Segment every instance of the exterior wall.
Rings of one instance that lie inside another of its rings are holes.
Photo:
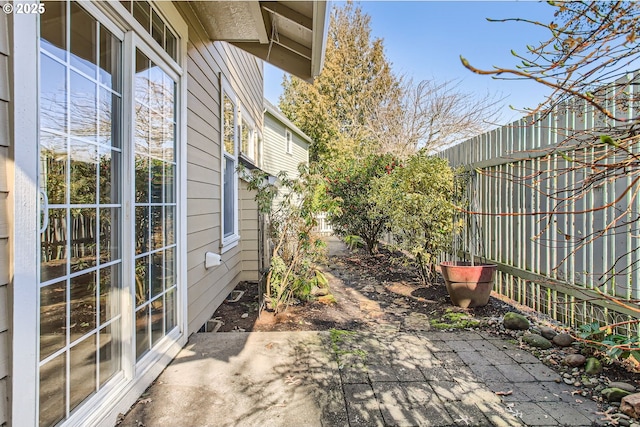
[[[10,311],[8,290],[10,265],[8,248],[9,224],[7,201],[9,195],[6,170],[10,144],[9,137],[9,110],[10,96],[8,22],[10,15],[4,13],[0,15],[0,426],[9,422],[8,409],[8,394],[9,390],[8,377],[10,358],[10,345],[11,341],[9,337],[10,319]],[[5,2],[0,1],[0,5]]]
[[[263,170],[273,175],[277,175],[281,171],[287,172],[288,177],[293,178],[298,176],[298,165],[302,162],[308,162],[308,142],[300,135],[298,130],[287,126],[278,118],[267,111],[264,116],[264,129],[263,133],[264,137],[263,148]],[[287,129],[292,132],[293,147],[291,155],[286,152],[286,145],[285,130]]]
[[[241,250],[249,244],[241,240],[238,245],[222,253],[222,265],[205,270],[204,261],[206,252],[221,253],[221,198],[220,83],[219,77],[222,72],[238,96],[238,102],[252,117],[258,127],[262,127],[263,72],[260,60],[226,43],[220,42],[211,42],[202,29],[193,25],[189,30],[187,73],[188,73],[187,116],[187,232],[188,334],[195,332],[210,318],[215,310],[243,277],[244,260]],[[177,6],[187,22],[196,23],[198,19],[188,4],[177,2]],[[240,234],[244,227],[239,224]],[[244,213],[238,212],[240,220]]]
[[[259,280],[259,269],[258,265],[259,251],[259,241],[258,236],[259,230],[258,215],[258,208],[254,192],[247,189],[247,183],[242,179],[239,191],[240,205],[240,227],[242,260],[242,267],[241,280],[250,281],[255,281]]]

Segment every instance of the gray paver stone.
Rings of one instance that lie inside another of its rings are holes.
[[[503,365],[496,365],[496,369],[497,367],[505,377],[510,379],[510,380],[519,382],[526,381],[535,381],[535,378],[523,368],[519,365],[515,364],[507,364]]]
[[[343,388],[344,390],[348,416],[350,426],[384,426],[384,422],[379,405],[375,397],[373,390],[369,384],[345,384]]]

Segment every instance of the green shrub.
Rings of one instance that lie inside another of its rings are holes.
[[[431,283],[435,277],[435,265],[439,254],[450,246],[454,230],[454,173],[445,159],[426,155],[424,152],[419,152],[406,161],[404,167],[398,168],[377,180],[373,193],[377,208],[389,216],[394,237],[398,245],[412,254],[416,268],[423,283]]]
[[[334,231],[339,236],[360,236],[370,254],[376,253],[378,249],[378,242],[382,235],[388,228],[389,215],[385,207],[377,205],[373,199],[373,187],[376,179],[393,171],[396,167],[400,166],[400,162],[391,155],[370,155],[364,158],[347,160],[334,165],[326,170],[327,194],[328,198],[334,202],[338,209],[328,215]]]

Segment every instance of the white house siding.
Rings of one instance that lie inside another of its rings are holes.
[[[10,146],[9,135],[9,105],[10,97],[8,24],[9,15],[2,13],[0,17],[0,425],[6,425],[8,421],[8,380],[10,348],[9,330],[10,312],[8,289],[10,264],[8,247],[9,227],[9,222],[7,206],[7,200],[9,195],[6,169]],[[0,5],[5,4],[1,0]]]
[[[287,127],[282,121],[275,117],[267,111],[264,116],[264,124],[263,131],[264,137],[263,150],[264,154],[263,159],[263,169],[267,172],[273,175],[277,175],[281,171],[285,171],[290,178],[298,177],[298,165],[303,162],[308,163],[308,142],[300,136],[297,130]],[[286,143],[285,132],[286,128],[290,130],[292,134],[292,154],[286,153]]]
[[[187,255],[188,307],[188,334],[195,332],[209,319],[215,310],[243,277],[243,268],[248,261],[242,251],[252,243],[244,242],[243,225],[239,224],[241,240],[237,246],[223,253],[221,266],[204,269],[205,252],[221,253],[221,220],[220,99],[220,72],[227,79],[238,97],[238,102],[252,117],[258,126],[262,125],[263,76],[262,61],[224,42],[211,42],[202,28],[190,26],[189,33],[187,71],[188,75],[187,96]],[[199,22],[188,4],[176,2],[177,6],[187,22]],[[241,219],[248,215],[240,210],[237,215]]]

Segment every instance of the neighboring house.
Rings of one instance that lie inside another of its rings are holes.
[[[266,172],[275,176],[282,171],[286,172],[289,178],[294,178],[298,177],[298,166],[302,163],[309,163],[309,145],[313,142],[310,138],[289,120],[283,114],[280,110],[265,99],[264,102],[264,122],[263,127],[264,131],[263,152],[262,163],[261,168]]]
[[[263,59],[308,81],[320,72],[326,38],[327,8],[325,2],[224,2],[115,1],[0,3],[6,6],[0,16],[0,426],[114,425],[118,414],[128,408],[212,314],[239,280],[257,279],[257,207],[235,167],[242,158],[260,163],[259,132],[263,124]]]

